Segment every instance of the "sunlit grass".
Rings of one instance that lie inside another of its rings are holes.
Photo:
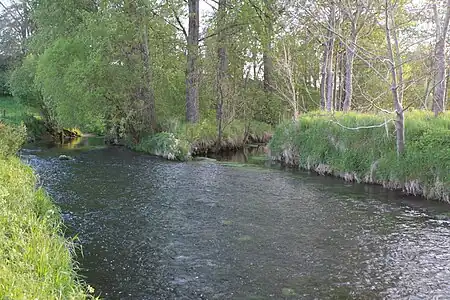
[[[31,115],[38,116],[37,112],[33,109],[23,105],[13,97],[0,97],[0,121],[4,122],[4,123],[17,125],[21,123],[24,119],[26,115]]]
[[[288,122],[279,125],[270,143],[270,147],[273,157],[282,158],[285,162],[323,173],[329,173],[352,180],[382,184],[387,187],[403,189],[412,194],[420,194],[431,198],[449,201],[450,187],[450,113],[445,113],[436,118],[430,112],[420,111],[410,111],[405,114],[405,152],[398,158],[396,152],[396,138],[394,125],[392,121],[385,126],[355,130],[353,128],[383,124],[394,116],[382,114],[337,113],[331,116],[321,112],[307,114],[300,118],[298,123]]]
[[[36,188],[37,180],[31,168],[25,165],[14,155],[15,151],[5,152],[0,153],[0,299],[82,299],[91,298],[88,294],[88,288],[79,281],[76,272],[77,266],[73,259],[74,251],[74,244],[63,237],[63,227],[60,212],[43,190]],[[7,138],[21,137],[20,135],[0,136],[0,143],[15,145],[21,144],[3,140]]]

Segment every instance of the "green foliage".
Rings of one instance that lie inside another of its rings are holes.
[[[289,158],[288,163],[296,164],[304,168],[315,169],[321,164],[327,165],[333,174],[354,174],[354,179],[359,181],[400,184],[418,183],[424,190],[419,192],[431,198],[445,199],[450,194],[450,114],[445,114],[438,118],[433,118],[429,112],[414,111],[406,114],[405,126],[406,130],[406,151],[401,157],[397,157],[395,145],[395,130],[392,122],[387,126],[355,130],[346,129],[342,126],[352,128],[382,124],[386,121],[385,116],[353,113],[330,116],[313,113],[307,114],[301,117],[298,123],[286,122],[277,127],[269,146],[274,155],[284,159]]]
[[[15,154],[18,151],[25,141],[26,135],[26,130],[25,126],[10,126],[0,123],[0,158],[8,157]]]
[[[48,129],[44,120],[33,115],[28,114],[23,117],[23,124],[25,125],[27,132],[28,137],[32,140],[36,140],[39,139],[45,135],[48,134]]]
[[[28,107],[24,105],[19,101],[15,98],[11,97],[0,97],[0,121],[9,124],[19,125],[24,119],[24,116],[34,114],[32,113],[36,111],[32,108]]]
[[[165,132],[161,132],[145,138],[141,141],[138,145],[132,146],[135,150],[148,153],[154,155],[160,156],[170,160],[177,160],[184,161],[190,157],[190,145],[187,140],[181,139],[176,137],[174,133]]]
[[[77,278],[75,271],[75,265],[72,258],[73,244],[62,237],[62,224],[59,212],[42,189],[36,189],[36,179],[30,167],[26,166],[17,158],[13,156],[23,142],[25,135],[25,127],[16,128],[0,124],[0,299],[84,299],[89,298],[86,288]]]
[[[34,55],[30,55],[25,58],[20,67],[16,68],[12,73],[10,79],[10,85],[11,91],[14,97],[20,101],[23,105],[36,108],[40,108],[43,104],[41,94],[38,88],[35,84],[35,79],[38,61],[37,57]]]
[[[0,67],[0,95],[8,95],[10,94],[9,83],[9,70],[2,70]]]
[[[215,121],[207,120],[203,120],[196,124],[187,124],[176,119],[163,120],[159,125],[162,132],[147,137],[142,140],[136,145],[130,145],[133,149],[171,159],[186,160],[193,154],[212,152],[216,150],[217,140],[217,130]],[[248,138],[251,142],[267,142],[271,135],[272,127],[267,124],[255,121],[248,123],[238,120],[225,125],[221,145],[221,149],[236,149],[244,146],[246,133]]]

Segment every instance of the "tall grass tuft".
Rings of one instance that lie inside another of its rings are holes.
[[[390,188],[401,189],[410,194],[422,195],[429,198],[449,201],[450,187],[450,113],[443,114],[438,118],[434,118],[430,113],[422,111],[411,111],[406,114],[405,126],[406,134],[406,149],[402,156],[397,156],[395,146],[395,130],[393,122],[389,122],[386,126],[353,130],[347,128],[367,127],[385,123],[389,118],[380,114],[338,113],[332,116],[315,113],[305,114],[297,123],[287,122],[278,126],[269,145],[273,158],[282,161],[287,164],[298,166],[325,174],[331,174],[355,181],[381,184]]]

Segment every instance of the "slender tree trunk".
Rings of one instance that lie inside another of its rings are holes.
[[[145,24],[144,29],[142,49],[142,54],[144,66],[144,92],[145,90],[144,99],[146,104],[150,126],[151,131],[154,132],[157,126],[156,123],[156,113],[154,91],[153,92],[152,82],[153,78],[151,68],[149,47],[148,36],[147,24]]]
[[[326,97],[326,81],[327,77],[326,75],[327,73],[328,55],[327,43],[328,42],[324,43],[324,50],[322,63],[321,72],[320,91],[320,109],[324,110],[325,109]]]
[[[227,56],[226,39],[225,32],[223,28],[225,24],[226,8],[226,0],[219,0],[218,13],[217,28],[219,28],[218,39],[218,58],[217,81],[217,100],[216,117],[218,125],[218,146],[220,145],[222,138],[223,132],[223,107],[224,99],[226,96],[227,82],[227,69],[228,63]]]
[[[344,103],[345,97],[345,86],[344,88],[345,82],[345,74],[344,55],[346,55],[346,50],[340,54],[339,74],[339,89],[338,106],[338,110],[343,110]]]
[[[441,111],[442,113],[445,109],[446,91],[446,66],[445,47],[447,35],[450,19],[450,0],[447,0],[446,14],[445,14],[443,23],[441,26],[438,11],[437,4],[435,1],[433,4],[433,8],[435,21],[436,31],[435,58],[434,56],[435,80],[433,110],[436,117]]]
[[[424,98],[422,106],[424,110],[428,109],[428,100],[430,92],[430,85],[431,79],[427,77],[426,79],[425,86],[425,91]]]
[[[270,95],[273,89],[272,79],[273,73],[272,45],[273,31],[273,13],[272,0],[264,0],[265,10],[265,23],[266,35],[263,40],[264,40],[263,58],[264,76],[264,89],[267,96],[271,96]]]
[[[199,48],[199,0],[188,0],[189,12],[189,23],[187,47],[187,67],[186,90],[186,118],[187,122],[194,123],[198,122],[199,118],[199,94],[198,90],[199,78],[198,64]]]
[[[436,45],[435,61],[436,71],[436,75],[434,92],[433,111],[436,117],[440,112],[443,112],[445,108],[445,100],[446,80],[446,76],[445,45],[444,40],[440,40]]]
[[[337,49],[336,52],[334,62],[334,70],[335,68],[333,83],[334,90],[333,93],[333,99],[332,104],[333,110],[337,111],[338,109],[338,94],[337,87],[338,89],[339,64],[340,55],[339,53],[339,49]]]
[[[345,93],[343,105],[343,111],[348,112],[351,108],[353,92],[353,70],[354,60],[356,52],[356,46],[357,36],[356,32],[353,30],[350,42],[347,44],[346,49],[345,72],[345,82],[344,87]]]
[[[332,3],[330,17],[330,21],[329,21],[331,28],[329,31],[329,36],[327,54],[328,54],[327,63],[327,87],[326,108],[328,112],[332,110],[333,88],[333,55],[335,36],[333,31],[335,27],[335,5],[333,1]]]
[[[389,3],[390,0],[386,0],[385,5],[386,5],[385,9],[386,21],[385,27],[390,69],[392,82],[391,89],[393,96],[394,107],[396,112],[396,120],[395,124],[396,132],[396,139],[397,153],[399,156],[404,152],[405,144],[404,112],[402,105],[402,97],[403,93],[398,89],[402,87],[403,80],[401,71],[397,76],[397,68],[401,66],[400,54],[398,53],[395,54],[392,45],[392,37],[394,40],[398,52],[398,41],[392,9]],[[390,23],[395,27],[391,29]]]

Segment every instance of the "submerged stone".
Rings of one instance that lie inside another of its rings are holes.
[[[283,296],[295,296],[296,294],[295,290],[291,288],[282,288],[282,290],[281,291]]]
[[[69,156],[65,155],[61,155],[57,158],[60,160],[70,160],[73,159]]]

